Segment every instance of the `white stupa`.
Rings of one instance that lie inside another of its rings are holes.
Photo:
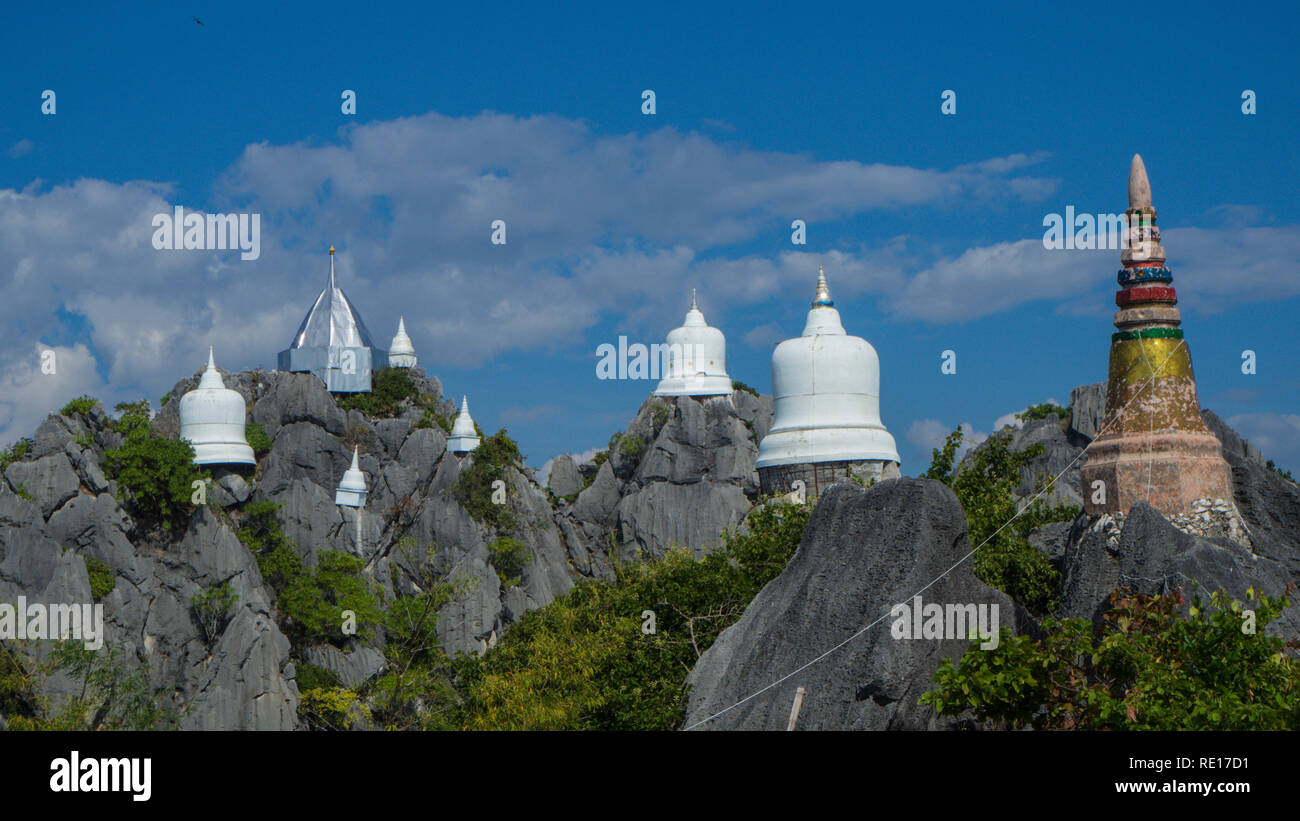
[[[227,389],[215,365],[211,347],[208,364],[196,388],[182,395],[179,406],[180,438],[189,441],[195,452],[194,464],[256,464],[254,454],[245,437],[246,406],[243,397],[234,390]]]
[[[772,357],[772,379],[775,408],[773,426],[761,442],[756,463],[763,493],[789,493],[795,480],[803,480],[807,496],[814,497],[831,484],[852,474],[875,479],[898,477],[900,460],[894,438],[886,429],[879,415],[879,361],[875,349],[862,338],[847,335],[832,301],[823,271],[819,270],[816,294],[802,336],[779,343]]]
[[[391,367],[404,368],[412,368],[418,366],[418,360],[411,340],[404,326],[404,317],[399,317],[399,327],[390,344],[388,351],[388,363]]]
[[[447,449],[454,453],[463,454],[474,450],[480,445],[480,439],[477,434],[474,423],[468,409],[467,397],[463,396],[461,409],[453,424],[452,430],[447,442]]]
[[[697,305],[693,289],[691,306],[686,314],[684,324],[667,335],[668,360],[665,374],[654,394],[660,396],[710,396],[729,395],[733,392],[732,381],[725,370],[725,337],[721,331],[708,325]]]
[[[354,446],[354,453],[350,468],[344,474],[336,490],[335,505],[360,508],[365,506],[368,492],[364,474],[359,468],[358,451]]]

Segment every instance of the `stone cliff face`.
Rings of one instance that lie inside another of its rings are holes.
[[[562,459],[547,493],[532,478],[532,470],[505,469],[506,504],[516,524],[503,535],[471,517],[454,492],[459,475],[475,458],[448,453],[441,427],[417,427],[424,410],[408,402],[396,418],[371,419],[355,410],[345,412],[314,375],[259,371],[223,375],[228,388],[238,391],[273,443],[251,475],[216,471],[207,506],[196,509],[181,533],[137,527],[100,465],[105,450],[122,444],[99,405],[84,417],[52,415],[38,428],[31,453],[9,466],[0,482],[0,600],[90,602],[91,592],[84,555],[107,563],[116,585],[104,600],[107,638],[148,670],[150,685],[187,711],[184,727],[211,729],[290,729],[298,726],[294,660],[309,661],[354,687],[383,669],[382,654],[356,643],[292,648],[276,623],[274,594],[261,578],[256,560],[236,536],[244,504],[265,499],[277,503],[280,526],[309,566],[324,549],[359,555],[376,583],[410,592],[427,571],[460,584],[465,593],[439,612],[439,635],[447,653],[482,652],[528,610],[548,604],[584,577],[612,577],[611,550],[660,556],[672,544],[703,551],[718,543],[720,530],[740,522],[756,493],[755,444],[770,424],[771,402],[739,392],[733,400],[647,400],[622,438],[624,442],[599,468]],[[196,592],[227,581],[239,600],[222,634],[208,645],[189,604]],[[371,493],[364,510],[334,506],[334,491],[355,446]],[[487,547],[499,535],[514,536],[527,547],[528,559],[505,587]],[[178,382],[152,424],[156,435],[179,435],[178,398],[197,383],[196,375]],[[412,369],[414,384],[446,418],[455,414],[438,380]]]

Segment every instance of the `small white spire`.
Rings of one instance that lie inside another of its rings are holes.
[[[404,316],[399,316],[399,323],[398,334],[406,334],[406,330],[404,326]]]
[[[353,471],[359,471],[359,460],[358,447],[354,445],[354,452],[351,463],[350,470]]]
[[[690,308],[693,310],[698,310],[698,307],[696,297],[696,289],[692,287],[692,299]]]

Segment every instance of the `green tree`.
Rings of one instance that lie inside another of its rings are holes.
[[[190,601],[191,609],[201,628],[205,641],[210,645],[219,637],[229,621],[230,608],[237,602],[237,597],[226,581],[208,587],[193,596]]]
[[[957,667],[945,658],[933,679],[937,687],[920,699],[942,715],[958,715],[969,710],[975,719],[1006,728],[1124,730],[1300,729],[1300,665],[1285,652],[1287,644],[1262,629],[1288,605],[1288,600],[1260,596],[1253,608],[1254,630],[1249,630],[1244,607],[1216,592],[1205,610],[1197,599],[1185,618],[1179,608],[1184,602],[1180,593],[1142,597],[1116,590],[1100,628],[1085,619],[1044,620],[1045,638],[1012,637],[1005,627],[998,648],[987,651],[972,643]]]
[[[518,468],[524,460],[516,444],[503,428],[490,437],[483,437],[479,446],[473,453],[471,464],[460,472],[454,492],[456,498],[473,518],[500,531],[507,531],[513,528],[515,523],[514,516],[506,505],[498,505],[492,501],[493,485],[497,480],[503,480],[509,467]]]
[[[120,447],[105,451],[103,462],[106,476],[116,480],[129,492],[131,503],[137,515],[146,520],[161,524],[166,530],[180,524],[193,509],[192,498],[196,481],[207,481],[208,474],[194,465],[194,450],[187,441],[156,438],[150,434],[146,427],[133,427]]]
[[[1020,470],[1044,451],[1041,442],[1014,454],[1009,449],[1011,434],[1005,431],[991,436],[982,445],[971,452],[969,462],[954,468],[962,436],[960,428],[948,436],[942,449],[934,449],[931,465],[924,476],[948,484],[960,501],[966,514],[970,541],[978,549],[974,557],[974,573],[982,581],[1007,593],[1035,612],[1044,613],[1055,608],[1059,594],[1059,574],[1044,554],[1031,546],[1027,535],[1047,522],[1072,520],[1080,513],[1077,506],[1047,507],[1040,498],[1018,513],[1015,491],[1020,482]]]

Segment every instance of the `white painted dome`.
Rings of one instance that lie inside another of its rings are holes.
[[[666,340],[668,351],[666,372],[654,394],[661,396],[699,396],[730,395],[733,391],[732,382],[725,369],[725,335],[719,330],[707,325],[704,316],[697,306],[694,290],[691,304],[682,326],[668,333]]]
[[[245,437],[245,421],[246,407],[243,397],[235,391],[227,389],[215,365],[212,351],[210,347],[209,361],[197,387],[181,397],[179,409],[180,438],[189,441],[195,451],[194,464],[255,464],[254,454]]]
[[[882,422],[879,410],[879,359],[873,347],[863,339],[846,334],[829,293],[823,273],[819,272],[818,288],[801,337],[780,342],[772,357],[772,377],[774,400],[774,425],[760,444],[756,468],[833,461],[877,460],[899,462],[895,441]]]
[[[463,396],[461,409],[453,424],[451,434],[447,442],[447,448],[454,453],[464,453],[472,451],[478,447],[480,443],[473,420],[469,412],[467,398]]]
[[[388,364],[393,367],[404,368],[414,367],[419,363],[411,340],[404,326],[404,317],[400,317],[398,329],[390,344],[388,352]]]
[[[344,474],[336,490],[335,505],[358,507],[364,507],[368,493],[364,473],[359,469],[358,452],[354,446],[354,453],[350,468]]]

